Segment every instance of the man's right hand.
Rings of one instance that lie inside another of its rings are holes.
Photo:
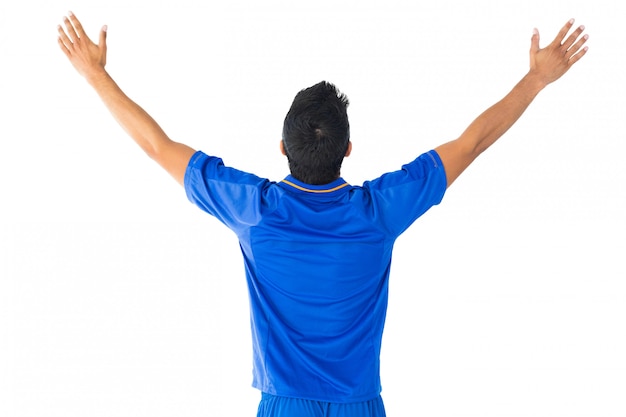
[[[535,29],[531,40],[530,59],[530,75],[536,76],[541,83],[543,87],[557,80],[562,76],[579,60],[586,54],[588,48],[583,46],[589,38],[588,34],[581,37],[585,27],[581,25],[568,36],[568,32],[572,29],[574,23],[574,19],[570,19],[560,31],[554,40],[544,48],[540,49],[539,45],[540,37],[537,29]]]

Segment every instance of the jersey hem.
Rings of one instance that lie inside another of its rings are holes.
[[[253,386],[253,388],[258,389],[263,394],[284,398],[289,398],[321,402],[340,404],[346,404],[366,402],[378,398],[381,394],[382,390],[378,390],[376,393],[346,398],[331,398],[322,396],[306,395],[294,393],[282,393],[272,392]]]

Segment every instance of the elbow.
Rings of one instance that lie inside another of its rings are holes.
[[[152,140],[146,137],[141,137],[137,139],[137,142],[146,155],[152,159],[157,161],[166,153],[168,149],[169,141],[161,140],[160,141]]]
[[[462,155],[463,159],[467,161],[473,161],[481,154],[486,150],[488,146],[486,146],[484,140],[476,140],[474,141],[462,141],[462,145],[459,150]]]
[[[469,150],[469,155],[473,161],[475,159],[485,151],[487,150],[490,145],[482,141],[474,145],[470,151]]]
[[[160,152],[153,146],[147,145],[145,146],[141,146],[141,147],[145,154],[153,160],[154,160],[158,161]]]

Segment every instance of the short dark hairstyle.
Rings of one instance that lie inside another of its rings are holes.
[[[302,90],[296,96],[284,120],[282,140],[292,176],[302,182],[314,185],[321,185],[330,183],[339,177],[342,162],[347,151],[350,138],[350,132],[347,111],[349,104],[348,98],[329,82],[323,81],[313,86]]]

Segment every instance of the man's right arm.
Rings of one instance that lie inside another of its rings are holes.
[[[473,121],[460,137],[444,144],[435,149],[442,160],[446,172],[448,188],[456,179],[478,156],[495,142],[517,121],[540,91],[563,75],[586,54],[587,49],[584,45],[588,39],[587,35],[581,36],[584,30],[584,26],[580,26],[568,36],[574,22],[572,18],[561,30],[553,42],[543,49],[539,48],[539,34],[536,29],[532,37],[530,53],[530,70],[514,88],[501,100],[489,108]]]
[[[195,150],[188,146],[171,140],[151,116],[142,108],[127,96],[105,70],[106,60],[106,27],[102,28],[98,45],[92,42],[85,33],[80,22],[71,12],[69,18],[65,18],[65,30],[59,25],[59,45],[74,67],[87,81],[94,89],[116,120],[132,138],[145,152],[168,172],[183,186],[187,166]]]

